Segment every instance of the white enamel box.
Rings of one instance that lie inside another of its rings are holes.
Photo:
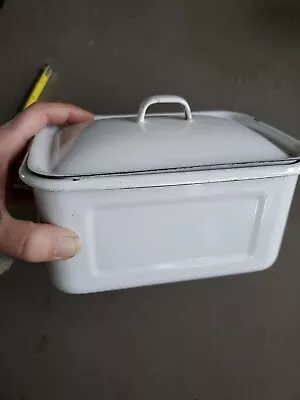
[[[54,283],[61,290],[71,293],[84,293],[249,272],[265,269],[273,264],[278,254],[300,168],[299,160],[300,143],[286,134],[246,115],[229,112],[192,112],[187,102],[178,96],[153,96],[142,103],[137,115],[97,117],[95,121],[67,127],[47,127],[35,137],[20,170],[21,179],[33,188],[38,209],[43,220],[75,231],[81,237],[82,251],[70,260],[51,263],[50,270]],[[154,103],[180,103],[185,113],[147,114],[148,108]]]

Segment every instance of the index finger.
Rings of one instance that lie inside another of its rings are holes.
[[[21,113],[14,119],[1,128],[3,135],[7,134],[9,137],[10,148],[11,152],[10,155],[13,156],[26,145],[29,139],[33,137],[37,133],[48,125],[60,125],[78,123],[93,119],[93,114],[78,107],[73,105],[61,103],[36,103]]]

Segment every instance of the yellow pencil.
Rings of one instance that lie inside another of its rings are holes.
[[[24,110],[37,101],[41,95],[52,73],[52,68],[48,65],[46,65],[43,69],[37,80],[34,85],[32,90],[25,103],[23,107],[23,111]]]

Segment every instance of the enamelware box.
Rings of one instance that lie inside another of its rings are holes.
[[[229,112],[192,112],[187,102],[178,96],[154,96],[142,103],[137,115],[97,117],[95,121],[67,127],[47,127],[34,138],[29,152],[20,170],[20,175],[24,182],[33,187],[38,208],[43,220],[75,231],[81,237],[82,251],[70,260],[53,262],[50,267],[54,283],[61,290],[71,293],[84,293],[249,272],[265,269],[273,264],[278,254],[300,167],[299,160],[300,143],[289,136],[247,115]],[[148,108],[154,103],[179,103],[185,113],[147,114]]]

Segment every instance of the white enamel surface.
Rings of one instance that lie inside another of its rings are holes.
[[[269,267],[277,257],[297,179],[300,172],[299,151],[299,142],[280,131],[245,115],[223,112],[208,112],[200,115],[236,122],[247,129],[257,132],[291,157],[284,162],[246,165],[242,168],[234,166],[223,168],[180,170],[168,172],[100,176],[55,178],[50,179],[41,175],[57,164],[58,159],[53,156],[61,144],[55,140],[57,128],[47,128],[47,132],[37,136],[36,143],[40,150],[35,156],[24,160],[20,173],[22,180],[34,188],[38,210],[45,221],[73,230],[79,234],[82,242],[82,252],[71,260],[52,263],[49,268],[55,285],[62,290],[71,293],[84,293],[138,286],[256,271]],[[178,121],[188,123],[180,113]],[[111,117],[97,117],[101,121],[107,121]],[[133,121],[137,116],[126,116]],[[81,135],[79,127],[75,136]]]
[[[217,168],[199,170],[195,169],[191,171],[184,170],[170,173],[161,171],[156,174],[132,174],[100,176],[87,176],[82,178],[76,179],[69,177],[62,179],[46,179],[42,175],[46,175],[49,170],[49,157],[47,152],[51,148],[50,144],[57,132],[57,127],[49,127],[41,134],[36,136],[35,141],[39,152],[30,151],[28,159],[25,159],[20,170],[20,176],[23,181],[30,186],[44,190],[57,191],[74,191],[98,189],[117,189],[179,185],[184,184],[207,183],[268,178],[283,176],[298,175],[300,172],[300,164],[299,160],[300,148],[300,142],[284,133],[262,122],[257,121],[253,118],[243,114],[220,111],[214,111],[212,112],[196,113],[197,116],[206,116],[225,119],[239,122],[242,125],[252,130],[259,132],[264,137],[291,156],[285,163],[265,164],[254,167],[250,165],[244,165],[243,168]],[[96,120],[106,120],[112,118],[109,116],[97,116]],[[126,118],[136,119],[136,115],[125,115]],[[182,114],[173,114],[174,117],[182,117]],[[80,135],[79,128],[75,135]],[[123,119],[124,116],[117,116]]]
[[[74,176],[121,173],[213,166],[266,161],[276,161],[289,158],[289,154],[255,130],[233,119],[210,115],[191,114],[188,104],[183,99],[172,96],[150,98],[142,104],[137,117],[116,117],[99,119],[94,122],[62,128],[47,128],[37,136],[33,142],[29,156],[28,165],[31,170],[45,175],[60,176]],[[160,102],[171,102],[172,100],[184,106],[186,117],[170,115],[160,116],[145,116],[146,110],[151,105]]]
[[[58,153],[58,162],[53,164],[53,173],[61,175],[75,176],[82,175],[118,173],[156,170],[160,169],[179,168],[209,165],[278,160],[286,158],[286,154],[266,139],[256,133],[234,121],[220,119],[212,117],[196,117],[191,121],[177,118],[165,117],[149,117],[145,123],[139,124],[131,120],[116,119],[95,121],[93,125],[88,127],[73,143],[69,151],[65,152],[63,147],[60,148],[65,154]]]
[[[103,176],[95,176],[78,178],[50,179],[34,174],[29,170],[25,159],[20,169],[20,178],[28,185],[34,188],[51,191],[70,191],[75,192],[85,190],[113,190],[122,189],[167,186],[172,186],[201,183],[229,182],[233,181],[271,178],[281,176],[286,176],[299,175],[300,171],[300,162],[295,162],[291,164],[286,164],[270,166],[250,167],[226,169],[197,171],[189,171],[168,173],[148,174],[131,174]]]
[[[37,204],[41,214],[46,221],[71,229],[77,232],[81,238],[83,247],[81,253],[71,260],[53,263],[50,268],[54,282],[61,290],[72,293],[83,293],[200,278],[255,271],[266,268],[272,264],[277,257],[297,177],[297,176],[210,184],[184,185],[170,187],[98,191],[62,192],[35,191]]]

